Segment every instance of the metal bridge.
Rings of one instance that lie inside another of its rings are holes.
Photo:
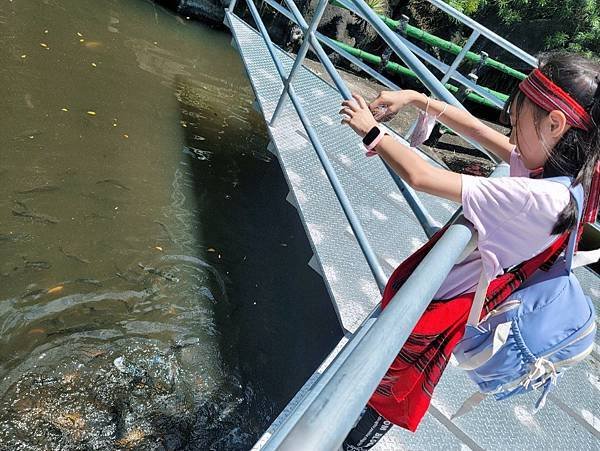
[[[255,450],[334,450],[338,448],[426,306],[472,238],[472,230],[455,203],[413,191],[378,158],[364,159],[361,141],[349,128],[340,126],[338,113],[341,101],[352,96],[320,44],[342,55],[391,90],[399,87],[316,30],[329,1],[321,0],[308,24],[292,0],[284,0],[285,6],[274,0],[262,1],[302,29],[304,40],[296,56],[287,53],[273,44],[253,0],[246,0],[245,6],[231,0],[224,19],[231,31],[256,96],[256,106],[266,120],[271,140],[269,148],[277,157],[290,188],[288,199],[297,209],[315,254],[309,264],[322,275],[346,335],[254,446]],[[461,371],[449,365],[437,389],[429,411],[415,435],[395,427],[373,450],[426,449],[600,449],[600,355],[597,347],[590,359],[565,375],[544,409],[533,415],[534,394],[500,402],[488,399],[476,410],[452,421],[451,416],[476,388]],[[471,36],[450,66],[440,62],[391,29],[361,0],[336,0],[369,23],[434,96],[458,107],[464,108],[443,85],[450,79],[501,107],[499,100],[458,71],[459,65],[479,37],[487,38],[533,67],[536,59],[439,0],[428,1],[472,29]],[[391,271],[448,220],[453,223],[383,313],[376,306]],[[600,288],[597,275],[582,267],[575,272],[600,311]],[[315,52],[333,83],[323,80],[302,63],[309,49]],[[250,13],[257,30],[236,15],[237,10]],[[507,165],[498,164],[492,176],[507,174]],[[440,71],[441,81],[428,70],[423,61]],[[438,164],[417,149],[413,149],[433,165]],[[407,144],[401,136],[390,130],[390,135]]]

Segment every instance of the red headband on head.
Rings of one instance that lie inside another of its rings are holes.
[[[593,126],[593,122],[589,113],[577,102],[573,98],[536,68],[532,71],[528,77],[519,84],[519,89],[534,103],[546,111],[559,110],[565,114],[568,124],[574,127],[587,131]]]

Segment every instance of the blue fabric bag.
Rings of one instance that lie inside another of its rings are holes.
[[[466,370],[469,377],[478,385],[480,392],[468,399],[454,416],[460,416],[469,411],[487,395],[492,395],[499,400],[541,388],[543,393],[536,404],[536,409],[543,407],[547,395],[561,373],[586,357],[593,350],[596,327],[594,307],[591,301],[584,293],[576,277],[572,272],[572,265],[583,204],[583,190],[581,186],[571,187],[571,179],[564,177],[549,179],[566,185],[577,202],[579,214],[577,225],[570,234],[568,245],[563,256],[559,257],[548,271],[539,270],[498,307],[479,320],[487,287],[483,274],[480,280],[463,339],[459,342],[454,351],[458,366]]]

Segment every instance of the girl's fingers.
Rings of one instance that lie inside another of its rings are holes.
[[[348,125],[350,122],[350,117],[346,115],[343,115],[341,120],[341,124]]]
[[[355,112],[349,108],[342,108],[339,112],[339,114],[344,114],[350,116],[348,117],[352,117]]]
[[[355,93],[352,94],[352,95],[355,100],[357,101],[360,108],[368,108],[367,104],[363,97]]]
[[[380,105],[384,105],[384,102],[380,95],[374,101],[369,104],[369,108],[371,111],[376,108]]]
[[[353,111],[357,111],[358,109],[358,105],[356,101],[352,100],[346,100],[342,102],[342,106],[350,109]]]

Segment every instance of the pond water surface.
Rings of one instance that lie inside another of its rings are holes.
[[[266,151],[267,137],[262,118],[251,109],[253,95],[228,34],[183,19],[145,0],[13,0],[0,5],[0,83],[4,88],[0,124],[0,307],[0,449],[248,449],[341,335],[321,280],[305,265],[312,254],[294,209],[285,203],[286,187],[275,159]]]

